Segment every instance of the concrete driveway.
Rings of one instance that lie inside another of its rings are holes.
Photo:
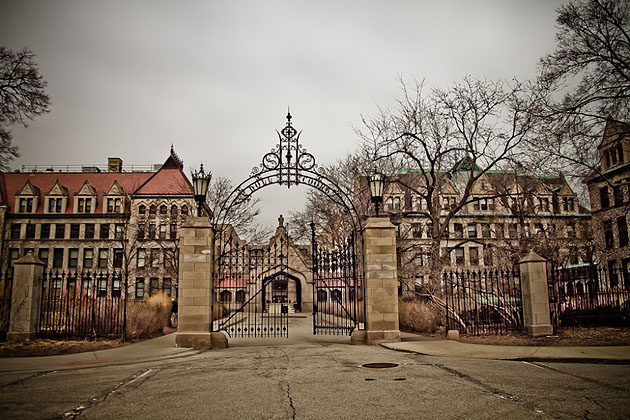
[[[428,356],[399,352],[376,346],[351,345],[347,337],[311,336],[309,318],[290,320],[290,339],[230,340],[230,348],[175,358],[106,366],[84,366],[80,369],[52,370],[30,373],[5,371],[0,377],[2,392],[0,412],[1,418],[170,419],[437,419],[461,418],[523,419],[538,418],[630,418],[630,366],[623,365],[523,362]],[[369,369],[360,365],[374,362],[396,363],[397,367],[382,369]]]

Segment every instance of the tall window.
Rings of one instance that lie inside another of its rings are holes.
[[[115,248],[113,251],[113,268],[122,268],[123,260],[123,249],[119,248]]]
[[[27,224],[26,227],[25,235],[25,239],[35,239],[35,224]]]
[[[160,264],[159,259],[159,254],[160,249],[158,248],[152,248],[150,251],[150,255],[151,267],[159,267]]]
[[[9,268],[14,267],[15,260],[16,261],[19,257],[19,248],[10,248],[9,251],[9,259],[8,264]]]
[[[144,248],[140,248],[137,252],[137,266],[138,268],[142,268],[145,267],[146,261],[146,251]]]
[[[151,205],[149,209],[149,216],[151,217],[155,216],[157,211],[157,207],[155,205]]]
[[[21,231],[21,224],[12,224],[11,227],[10,235],[10,239],[17,240],[15,239],[20,239]]]
[[[518,237],[518,229],[517,224],[513,223],[512,223],[508,225],[508,230],[509,238],[514,239]]]
[[[156,277],[151,277],[150,280],[150,285],[149,296],[152,296],[158,293],[159,291],[159,279]]]
[[[83,267],[84,269],[88,269],[93,267],[94,252],[93,249],[89,248],[85,248],[83,251]]]
[[[95,235],[95,224],[86,224],[85,227],[85,239],[93,239]]]
[[[156,226],[154,223],[150,223],[149,226],[148,238],[151,239],[155,239],[156,233]]]
[[[65,224],[56,224],[55,227],[55,239],[64,239],[65,237]]]
[[[135,297],[138,298],[143,298],[144,296],[145,285],[144,284],[144,278],[140,277],[136,277],[135,288]]]
[[[422,233],[423,227],[421,223],[413,223],[412,226],[412,237],[415,238],[422,238]]]
[[[187,205],[183,205],[181,209],[181,213],[183,217],[184,217],[188,216],[189,210]]]
[[[471,223],[467,225],[468,238],[477,238],[477,234],[476,225],[477,224]]]
[[[70,238],[73,239],[78,239],[79,237],[80,228],[80,224],[71,224],[70,227]]]
[[[627,246],[629,241],[628,234],[628,230],[626,218],[625,216],[622,216],[617,218],[617,225],[619,237],[619,245],[620,247]]]
[[[98,261],[98,268],[107,268],[108,262],[108,249],[104,248],[100,248],[99,250]]]
[[[54,248],[53,255],[53,268],[62,268],[63,264],[64,250],[63,248]]]
[[[102,239],[109,239],[109,224],[101,224],[100,227],[100,233],[99,238]]]
[[[71,268],[77,268],[78,264],[78,254],[79,250],[75,248],[71,248],[70,250],[69,248],[68,267]]]
[[[488,223],[483,223],[481,224],[482,232],[482,237],[485,238],[491,238],[491,225]]]
[[[610,202],[609,198],[608,187],[603,187],[601,188],[600,189],[600,204],[601,208],[606,208],[610,207]]]
[[[171,297],[172,293],[172,279],[168,277],[164,277],[163,280],[162,291],[169,297]]]
[[[40,238],[41,239],[49,239],[50,237],[50,230],[51,226],[50,223],[45,223],[41,225]]]
[[[119,240],[123,240],[124,238],[124,224],[117,224],[119,223],[115,224],[115,239]]]
[[[169,239],[173,239],[173,240],[177,238],[177,225],[173,223],[174,224],[170,224],[170,226]]]
[[[464,265],[465,263],[464,252],[464,248],[462,247],[458,247],[456,248],[455,249],[455,261],[456,265]]]
[[[163,204],[162,204],[159,209],[161,217],[162,216],[166,216],[167,214],[167,206]]]
[[[470,247],[469,250],[469,255],[470,265],[476,266],[479,265],[479,252],[477,247]]]
[[[146,206],[142,204],[138,208],[138,214],[142,216],[144,216],[146,213]]]
[[[44,268],[46,268],[48,264],[49,252],[48,248],[40,248],[38,251],[38,257],[44,264]]]
[[[455,223],[453,224],[454,230],[454,238],[457,239],[462,239],[463,237],[463,225],[460,223]]]
[[[176,205],[172,205],[170,211],[171,218],[176,218],[177,216],[178,209]]]
[[[167,227],[165,224],[161,224],[160,226],[159,233],[159,238],[162,239],[166,239],[166,231]]]
[[[617,185],[613,186],[613,191],[614,205],[617,206],[623,204],[624,200],[623,194],[623,190],[621,185]]]
[[[613,234],[612,223],[610,220],[607,220],[603,222],[604,233],[605,243],[606,248],[610,248],[614,247],[614,238]]]
[[[145,233],[145,224],[143,223],[139,223],[141,224],[138,224],[137,234],[137,238],[140,239],[144,239]]]

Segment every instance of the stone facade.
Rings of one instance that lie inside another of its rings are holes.
[[[444,234],[439,241],[440,257],[445,269],[478,269],[486,267],[513,266],[526,253],[533,249],[556,264],[568,266],[590,262],[590,246],[592,235],[590,228],[590,213],[580,205],[578,198],[563,176],[536,177],[520,173],[489,171],[479,178],[473,186],[468,201],[453,215]],[[399,174],[389,177],[384,195],[383,210],[396,227],[398,248],[398,272],[403,295],[428,279],[430,265],[433,228],[429,214],[429,205],[421,195],[425,188],[424,173],[416,170],[401,170]],[[434,205],[438,210],[443,223],[451,208],[459,202],[470,171],[454,169],[451,173],[438,173],[444,178],[443,187]],[[367,215],[369,199],[365,181],[362,177],[357,184],[360,212]]]
[[[112,270],[121,271],[129,276],[129,297],[143,298],[159,291],[175,296],[178,279],[178,256],[177,245],[179,228],[196,207],[191,185],[183,171],[183,164],[171,148],[170,157],[155,171],[124,171],[121,159],[111,159],[106,172],[94,167],[83,167],[81,172],[64,171],[60,172],[35,170],[28,173],[3,173],[0,178],[2,201],[0,205],[0,219],[4,220],[2,235],[2,269],[11,268],[17,259],[31,252],[45,263],[45,270],[70,271],[101,271]]]
[[[598,148],[601,165],[587,180],[593,218],[592,222],[596,249],[597,262],[607,268],[622,268],[626,273],[630,273],[630,247],[628,231],[628,223],[630,211],[630,126],[608,122],[602,140]]]

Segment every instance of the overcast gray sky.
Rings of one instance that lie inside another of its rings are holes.
[[[105,164],[107,157],[121,157],[125,164],[150,164],[165,161],[172,142],[188,169],[202,162],[216,174],[232,178],[238,185],[277,141],[275,130],[283,128],[287,105],[291,107],[295,128],[303,130],[301,140],[321,165],[332,162],[358,146],[353,127],[360,124],[360,114],[374,112],[376,105],[388,106],[397,92],[397,77],[425,79],[429,84],[444,86],[469,74],[493,78],[530,77],[535,74],[537,59],[554,48],[556,7],[567,2],[546,0],[316,1],[0,1],[0,45],[16,50],[25,46],[34,51],[52,100],[52,112],[34,121],[27,129],[14,127],[13,134],[22,156],[11,165],[18,169],[23,164]],[[280,191],[280,187],[269,187],[258,194],[263,200],[261,221],[274,226],[278,214],[303,205],[303,190]]]

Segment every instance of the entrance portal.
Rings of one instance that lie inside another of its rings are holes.
[[[302,286],[300,280],[294,276],[282,272],[277,274],[265,282],[266,286],[263,291],[263,300],[267,305],[271,303],[280,304],[285,304],[293,312],[301,312],[302,308]]]

